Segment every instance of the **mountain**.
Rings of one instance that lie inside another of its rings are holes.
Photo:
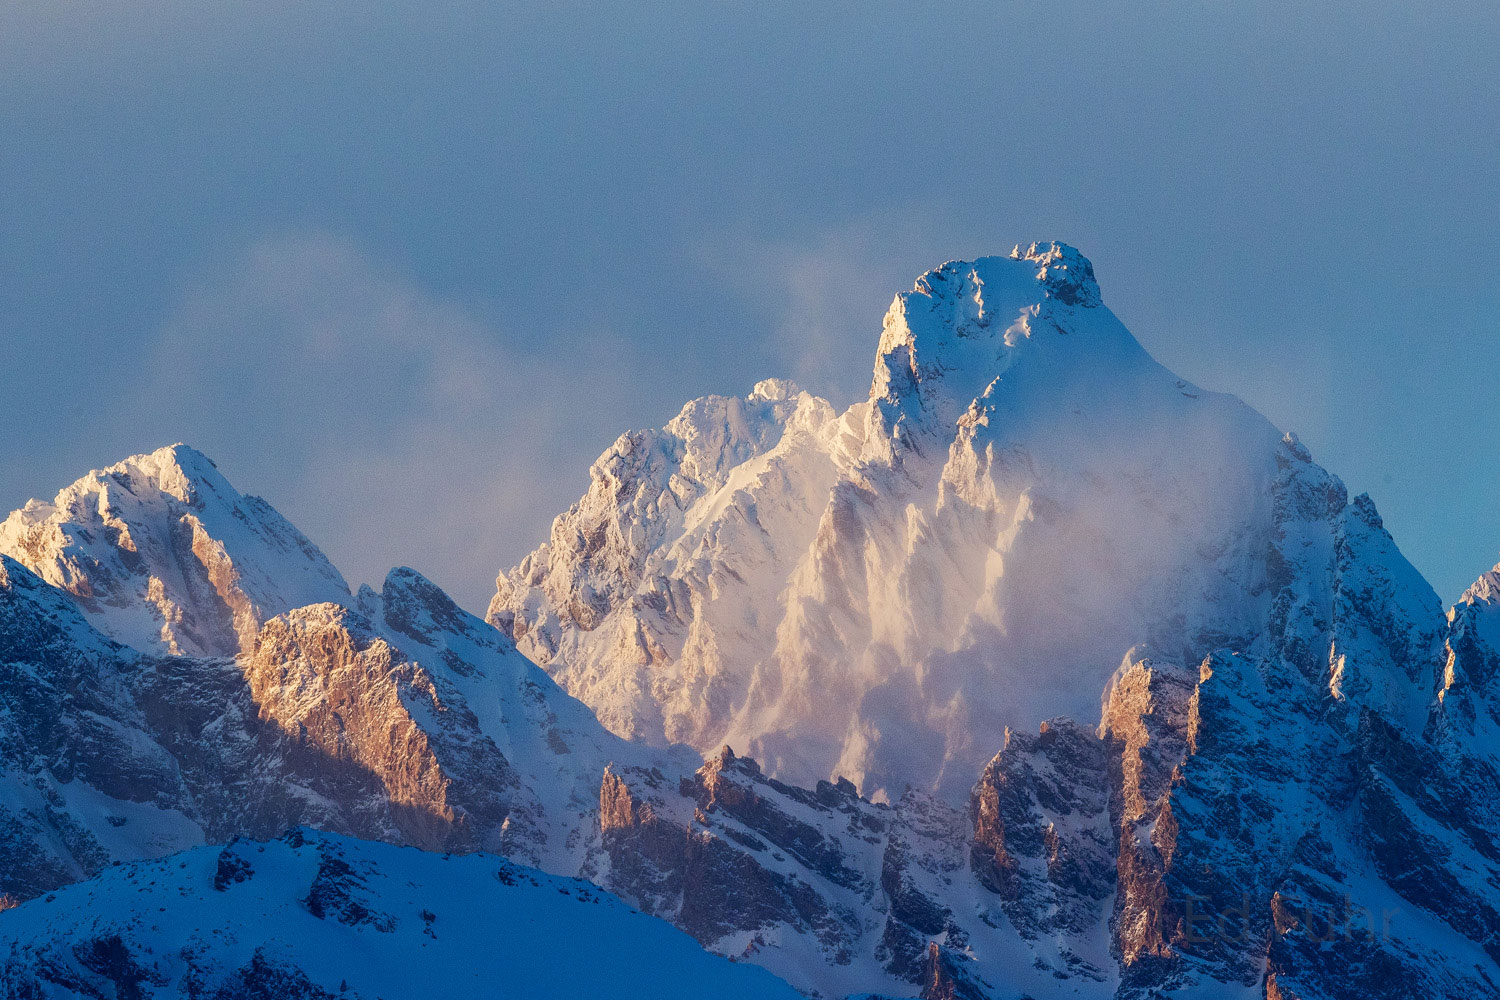
[[[892,914],[875,954],[889,972],[922,977],[937,996],[1266,996],[1276,998],[1497,995],[1500,805],[1495,790],[1493,586],[1481,582],[1447,621],[1435,593],[1399,552],[1368,496],[1354,497],[1299,444],[1234,398],[1202,391],[1157,365],[1102,303],[1090,263],[1070,247],[1050,244],[935,269],[895,300],[883,325],[869,399],[841,412],[783,382],[761,383],[749,397],[699,399],[660,431],[626,434],[592,467],[589,493],[554,522],[549,541],[501,578],[487,617],[618,732],[706,749],[727,740],[763,761],[771,784],[848,776],[863,794],[892,804],[880,875]]]
[[[424,996],[574,998],[580,997],[796,999],[797,993],[762,970],[706,953],[684,934],[625,906],[587,883],[555,878],[489,855],[438,855],[296,829],[269,844],[238,840],[226,846],[198,848],[165,860],[115,867],[98,878],[0,914],[0,994],[31,998],[115,997],[344,1000]]]
[[[484,886],[499,861],[435,855],[484,852],[606,889],[719,954],[761,966],[810,997],[1361,1000],[1368,997],[1500,997],[1500,566],[1449,611],[1402,556],[1375,509],[1247,407],[1171,377],[1103,308],[1087,260],[1053,244],[931,272],[888,315],[870,398],[842,412],[782,381],[762,381],[748,397],[699,399],[661,431],[626,435],[594,466],[591,491],[555,523],[549,542],[503,580],[486,624],[410,568],[350,595],[318,551],[263,504],[235,493],[207,459],[181,447],[125,461],[130,501],[104,473],[92,502],[32,506],[10,518],[0,559],[0,908],[21,899],[9,944],[0,969],[31,992],[66,979],[83,995],[186,989],[202,995],[315,995],[335,980],[323,955],[364,957],[369,949],[305,922],[339,912],[403,928],[454,918],[417,898],[461,868]],[[264,851],[286,861],[254,889],[266,925],[196,939],[179,919],[234,931],[208,867],[236,873],[256,844],[305,828]],[[530,896],[506,923],[547,927],[554,912]],[[153,882],[171,888],[170,920],[152,906]],[[268,929],[283,925],[304,929],[311,951]],[[339,836],[426,848],[430,859]],[[112,863],[167,858],[122,877]],[[444,966],[475,971],[470,944]],[[186,549],[144,543],[190,533]],[[184,964],[211,954],[196,985]],[[318,892],[325,855],[336,886]]]
[[[143,651],[193,655],[233,655],[248,648],[263,621],[290,609],[314,603],[347,601],[350,592],[342,577],[315,546],[262,499],[240,495],[203,454],[179,444],[90,473],[58,493],[51,503],[33,500],[0,523],[0,551],[74,596],[88,618],[105,634]]]
[[[762,382],[748,397],[695,400],[661,430],[625,434],[591,467],[589,492],[555,521],[548,541],[500,579],[487,617],[615,731],[661,744],[683,741],[705,752],[727,742],[762,760],[773,775],[803,783],[846,775],[866,794],[894,800],[910,784],[959,804],[1007,730],[1030,731],[1052,715],[1097,719],[1101,691],[1129,649],[1142,645],[1188,665],[1223,647],[1256,657],[1288,652],[1301,672],[1351,706],[1371,705],[1418,728],[1432,686],[1442,614],[1434,593],[1381,533],[1369,498],[1350,500],[1299,444],[1235,398],[1198,389],[1156,363],[1102,303],[1091,264],[1071,247],[1043,243],[1002,256],[942,265],[895,299],[883,322],[869,398],[842,412],[784,382]],[[1351,572],[1375,575],[1408,648],[1373,647],[1335,667],[1346,643],[1366,643],[1334,615]],[[1346,542],[1365,546],[1350,566]]]
[[[806,790],[771,782],[729,753],[709,762],[687,748],[655,748],[614,736],[492,627],[459,609],[440,589],[410,569],[393,569],[380,590],[284,611],[262,623],[246,651],[231,658],[136,651],[101,633],[77,599],[7,556],[0,558],[0,897],[28,900],[127,862],[239,837],[271,838],[296,825],[438,851],[495,851],[563,876],[582,876],[625,896],[721,953],[746,954],[806,989],[839,996],[873,988],[899,993],[922,972],[920,962],[893,974],[876,954],[884,926],[905,928],[881,886],[883,837],[897,825],[887,809],[861,801],[847,784]],[[150,597],[129,578],[101,575],[80,580],[100,603],[124,615],[141,614]]]

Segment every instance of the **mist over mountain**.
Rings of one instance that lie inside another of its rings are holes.
[[[1354,496],[1297,441],[1235,398],[1203,391],[1153,361],[1106,306],[1088,260],[1072,247],[1046,242],[929,271],[895,299],[880,330],[868,397],[844,410],[773,377],[742,397],[702,397],[659,430],[626,433],[592,466],[590,488],[518,567],[502,572],[484,622],[409,567],[356,592],[303,533],[183,444],[127,459],[12,513],[0,526],[0,990],[15,997],[274,997],[573,994],[957,998],[1500,997],[1500,566],[1448,610],[1402,555],[1368,496]]]
[[[1008,729],[1030,731],[1053,714],[1094,721],[1105,685],[1133,648],[1188,665],[1223,647],[1256,657],[1276,656],[1291,631],[1321,658],[1294,667],[1351,712],[1370,705],[1418,729],[1435,674],[1442,610],[1436,596],[1388,539],[1367,496],[1351,501],[1298,443],[1235,398],[1200,390],[1157,364],[1104,305],[1089,262],[1072,248],[1049,243],[930,271],[891,304],[879,341],[868,400],[841,411],[785,382],[763,382],[747,397],[698,399],[662,430],[625,434],[592,466],[590,491],[555,522],[549,541],[501,578],[487,616],[618,733],[709,750],[723,742],[745,749],[779,775],[803,782],[846,775],[865,793],[895,799],[908,784],[959,802]],[[1333,609],[1365,572],[1412,642],[1385,649]],[[1341,678],[1336,664],[1351,645],[1361,647],[1362,679]]]

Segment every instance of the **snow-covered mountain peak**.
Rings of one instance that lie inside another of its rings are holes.
[[[758,382],[747,397],[709,395],[689,402],[659,433],[629,434],[621,437],[615,447],[623,455],[636,453],[642,444],[656,447],[668,459],[678,462],[677,474],[707,486],[720,483],[726,469],[765,452],[779,441],[789,425],[808,427],[825,421],[832,413],[829,403],[804,391],[788,379],[769,379]]]
[[[458,969],[450,994],[485,972],[486,941],[518,921],[565,938],[508,952],[544,956],[523,994],[616,921],[578,929],[577,909],[610,913],[587,886],[545,879],[494,859],[419,855],[306,832],[104,873],[90,888],[50,892],[120,861],[301,825],[450,852],[489,850],[611,888],[720,953],[765,966],[812,996],[1037,997],[1273,996],[1341,1000],[1380,995],[1492,996],[1500,979],[1500,804],[1500,567],[1479,581],[1445,623],[1437,596],[1400,554],[1368,496],[1354,497],[1299,444],[1234,398],[1198,390],[1155,363],[1092,296],[1088,264],[1067,247],[1045,245],[960,266],[899,301],[918,380],[841,412],[783,379],[690,403],[664,428],[625,434],[593,467],[589,492],[554,522],[550,540],[498,584],[486,626],[415,570],[399,567],[352,599],[323,557],[261,501],[239,495],[204,456],[180,447],[125,461],[7,519],[0,547],[0,896],[42,897],[0,916],[0,979],[43,994],[136,995],[335,995],[411,993],[411,965]],[[79,611],[119,636],[145,614],[151,649],[239,652],[235,658],[145,655],[106,639]],[[379,950],[391,975],[359,979],[327,964],[354,948]],[[1354,910],[1397,915],[1378,938],[1353,928]],[[598,992],[607,976],[558,986],[561,995]],[[690,991],[726,992],[678,963]]]
[[[781,378],[767,378],[756,383],[750,395],[752,399],[762,399],[770,401],[784,401],[794,399],[803,391],[792,380]]]
[[[1217,648],[1277,657],[1356,714],[1368,706],[1417,729],[1430,695],[1441,615],[1435,598],[1395,547],[1368,498],[1355,498],[1299,444],[1237,398],[1200,389],[1158,364],[1101,301],[1088,259],[1064,244],[1035,244],[1010,254],[942,264],[895,298],[883,321],[870,399],[838,413],[824,401],[766,382],[745,398],[709,397],[691,403],[662,430],[626,435],[594,465],[590,492],[554,523],[550,541],[501,578],[488,617],[618,734],[710,750],[729,742],[780,778],[807,782],[846,774],[868,795],[897,799],[908,784],[959,802],[1008,727],[1025,733],[1057,714],[1088,720],[1126,650],[1147,644],[1166,662],[1196,665]],[[1383,628],[1382,616],[1404,622],[1405,631]]]
[[[1464,593],[1460,598],[1459,603],[1477,605],[1500,606],[1500,563],[1493,568],[1480,576]]]
[[[1046,243],[1015,249],[1009,257],[989,256],[970,261],[951,261],[919,277],[912,290],[897,295],[885,317],[869,395],[876,406],[872,417],[887,424],[870,437],[877,454],[883,439],[925,430],[943,436],[976,399],[1004,390],[1012,369],[1024,362],[1027,382],[1044,383],[1043,392],[1059,405],[1078,395],[1070,387],[1088,385],[1090,394],[1139,372],[1159,369],[1102,302],[1089,260],[1064,244]]]
[[[184,502],[198,502],[198,496],[202,491],[224,496],[236,494],[210,457],[185,444],[180,442],[160,449],[146,455],[133,457],[106,471],[117,474],[122,470],[137,483],[147,488],[154,487]]]
[[[134,495],[160,493],[187,504],[202,503],[198,498],[200,493],[218,494],[234,492],[210,458],[190,446],[179,442],[148,453],[132,456],[102,470],[93,470],[60,493],[52,503],[33,498],[18,513],[24,513],[29,522],[47,518],[79,493],[103,494],[106,500],[109,489],[122,490]]]
[[[187,655],[232,655],[250,648],[259,625],[270,617],[302,604],[349,600],[348,588],[340,574],[307,538],[262,499],[240,494],[205,455],[179,443],[87,474],[46,502],[34,499],[0,523],[0,553],[8,554],[53,585],[70,592],[96,627],[115,639],[145,651]]]

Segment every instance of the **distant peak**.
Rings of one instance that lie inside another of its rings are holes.
[[[439,630],[456,634],[468,634],[481,624],[456,604],[440,587],[410,567],[398,566],[388,572],[379,595],[386,624],[419,642],[430,643]],[[374,603],[362,595],[360,599],[361,608]]]
[[[186,655],[234,655],[249,648],[262,622],[296,606],[350,600],[346,583],[322,553],[264,500],[240,494],[206,455],[181,442],[91,471],[57,493],[52,503],[35,500],[0,522],[0,550],[16,558],[44,580],[73,594],[96,627],[119,641],[143,650]]]
[[[382,589],[383,594],[406,591],[418,591],[429,594],[442,594],[441,589],[422,574],[411,567],[397,566],[390,569],[385,578]]]
[[[791,380],[783,378],[768,378],[756,383],[751,393],[751,398],[757,398],[769,401],[783,401],[795,398],[801,391],[800,387]]]
[[[1480,576],[1464,593],[1459,600],[1460,604],[1500,605],[1500,563],[1493,568]]]

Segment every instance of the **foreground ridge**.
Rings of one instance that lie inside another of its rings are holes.
[[[121,868],[0,916],[0,973],[9,996],[296,997],[315,999],[434,996],[471,997],[518,995],[564,999],[588,996],[636,998],[796,998],[798,993],[759,969],[726,961],[701,950],[691,939],[584,882],[560,879],[487,855],[438,855],[296,829],[269,844],[243,840]]]

